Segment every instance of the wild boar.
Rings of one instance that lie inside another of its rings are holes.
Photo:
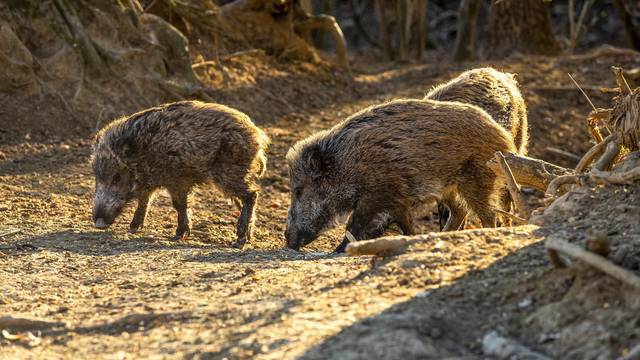
[[[444,101],[455,101],[475,105],[483,109],[498,123],[511,133],[518,154],[526,155],[528,143],[528,126],[526,106],[513,74],[498,71],[489,67],[466,71],[448,82],[438,85],[428,92],[424,99]],[[456,203],[456,199],[444,198],[438,204],[438,209],[440,220],[440,229],[446,231],[459,229],[463,224],[467,216],[467,212],[462,204]],[[510,204],[510,195],[506,191],[501,196],[504,208],[508,208]],[[449,220],[444,223],[445,218]]]
[[[370,107],[355,114],[328,130],[322,131],[294,145],[286,155],[290,170],[291,200],[285,234],[287,246],[296,250],[312,241],[339,216],[351,213],[346,229],[358,240],[380,235],[381,227],[396,222],[404,234],[413,234],[413,217],[411,208],[431,198],[459,197],[476,213],[486,227],[496,226],[494,208],[499,207],[498,194],[506,185],[487,167],[486,162],[498,151],[516,151],[511,136],[484,111],[476,106],[462,103],[425,100],[398,100]],[[335,251],[342,251],[346,245],[346,239]]]
[[[268,137],[243,113],[223,105],[191,101],[182,101],[156,107],[113,121],[97,133],[93,149],[92,166],[96,181],[92,217],[96,228],[105,228],[112,224],[128,203],[136,198],[137,207],[130,225],[130,232],[134,233],[143,226],[149,202],[156,189],[166,188],[179,218],[174,240],[185,238],[190,232],[190,222],[188,214],[188,197],[194,185],[212,183],[242,207],[237,223],[235,246],[242,247],[247,241],[251,241],[255,210],[260,189],[258,181],[266,169],[265,152],[269,143]]]

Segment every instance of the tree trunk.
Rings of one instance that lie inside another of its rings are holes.
[[[378,30],[379,42],[382,48],[384,61],[390,61],[392,57],[391,41],[388,26],[387,20],[385,12],[385,0],[375,0],[375,6],[376,14],[378,22]]]
[[[630,45],[636,50],[640,50],[640,34],[636,29],[633,23],[632,17],[622,0],[612,0],[615,6],[619,16],[623,23]]]
[[[457,28],[455,47],[453,55],[453,59],[456,61],[472,60],[475,56],[475,33],[478,13],[480,8],[480,0],[464,0],[460,2],[459,13],[459,18]]]
[[[505,57],[515,52],[526,54],[557,55],[560,49],[552,31],[550,17],[548,9],[548,3],[543,0],[492,0],[489,19],[489,42],[487,50],[488,58],[500,58]]]
[[[396,29],[398,56],[397,60],[402,61],[407,61],[408,45],[408,35],[407,26],[410,20],[409,12],[410,12],[408,0],[396,0]]]
[[[426,21],[428,0],[416,0],[416,27],[417,37],[416,35],[417,50],[416,57],[417,61],[422,61],[425,45],[427,33],[426,35]]]

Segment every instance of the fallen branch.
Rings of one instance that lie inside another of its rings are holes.
[[[523,156],[516,155],[512,153],[504,155],[506,162],[509,166],[515,179],[520,186],[524,186],[536,189],[545,192],[549,186],[550,182],[560,176],[572,174],[572,170],[561,167],[541,160]],[[500,163],[494,158],[486,163],[494,172],[500,171]]]
[[[18,318],[9,316],[0,317],[0,329],[8,329],[14,332],[33,330],[40,330],[52,328],[57,327],[63,327],[67,324],[60,322],[54,322],[28,319],[24,318]]]
[[[350,242],[345,249],[346,253],[353,256],[362,255],[374,255],[379,256],[387,252],[393,251],[405,247],[411,240],[400,237],[389,237],[387,238],[381,238],[370,240],[365,240],[357,242]]]
[[[512,172],[510,168],[505,159],[504,155],[499,151],[497,151],[494,156],[494,157],[500,166],[501,173],[506,180],[508,187],[509,192],[514,203],[516,207],[516,212],[524,216],[524,218],[528,218],[530,215],[530,210],[527,204],[526,200],[522,194],[521,189],[519,185],[514,177]],[[501,174],[496,173],[497,175]]]
[[[610,276],[628,285],[640,290],[640,278],[633,273],[607,260],[601,256],[590,252],[560,239],[551,237],[545,241],[545,248],[562,253],[574,259],[582,262],[593,267]]]
[[[482,344],[483,351],[485,355],[494,356],[500,359],[510,359],[514,358],[519,359],[546,360],[550,360],[550,358],[544,355],[529,349],[514,340],[503,337],[495,331],[491,331],[483,337]]]
[[[547,146],[546,151],[555,155],[563,157],[568,160],[575,162],[578,162],[581,158],[581,157],[577,155],[564,150],[553,147],[548,147]]]

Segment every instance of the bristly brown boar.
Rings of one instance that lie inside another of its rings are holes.
[[[479,217],[485,227],[495,226],[495,208],[499,207],[498,192],[506,186],[485,164],[497,151],[516,152],[511,136],[484,111],[476,106],[461,103],[424,100],[397,100],[360,111],[329,130],[323,131],[297,143],[287,154],[291,175],[291,199],[285,236],[289,247],[298,249],[312,241],[340,215],[352,213],[346,229],[358,240],[379,236],[386,225],[395,221],[405,234],[413,234],[413,219],[412,208],[430,198],[440,198],[444,196],[460,196]],[[337,250],[342,250],[343,243]]]
[[[160,188],[166,188],[171,196],[172,203],[178,214],[178,224],[174,239],[180,239],[190,234],[190,223],[187,210],[188,196],[195,184],[212,183],[242,207],[237,226],[237,246],[242,247],[246,241],[251,239],[254,215],[259,191],[258,180],[266,171],[266,160],[265,153],[270,140],[250,119],[247,115],[226,106],[192,101],[183,101],[152,108],[114,121],[103,128],[96,136],[92,159],[93,171],[96,178],[96,188],[93,201],[93,219],[97,228],[105,228],[112,224],[127,203],[135,199],[139,202],[129,229],[133,233],[143,226],[149,202],[154,192]]]
[[[517,149],[517,154],[526,155],[528,143],[528,132],[527,109],[523,98],[519,90],[518,84],[513,74],[498,71],[490,67],[474,69],[464,72],[455,78],[445,83],[438,85],[428,92],[424,99],[444,101],[455,101],[475,105],[486,111],[493,119],[511,133]]]
[[[435,87],[425,96],[425,100],[454,101],[475,105],[483,109],[498,123],[511,133],[518,154],[526,156],[528,143],[528,123],[526,106],[513,74],[498,71],[489,67],[469,70],[451,80]],[[438,204],[441,231],[457,230],[464,225],[467,214],[464,205],[454,198],[444,198]],[[510,196],[506,190],[501,196],[504,210],[510,207]],[[508,224],[511,220],[505,219],[504,224]]]

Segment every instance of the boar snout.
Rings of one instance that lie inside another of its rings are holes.
[[[306,245],[312,241],[317,236],[313,232],[306,230],[300,230],[296,231],[289,227],[285,231],[286,246],[294,250],[299,251],[301,247]]]
[[[115,214],[112,214],[112,212],[106,211],[105,206],[95,205],[94,206],[92,217],[93,222],[95,227],[99,229],[103,229],[107,228],[114,222],[115,218]]]
[[[92,214],[92,219],[96,228],[100,229],[104,229],[110,226],[115,220],[122,210],[124,204],[121,200],[114,196],[110,196],[106,191],[100,189],[94,194]]]

